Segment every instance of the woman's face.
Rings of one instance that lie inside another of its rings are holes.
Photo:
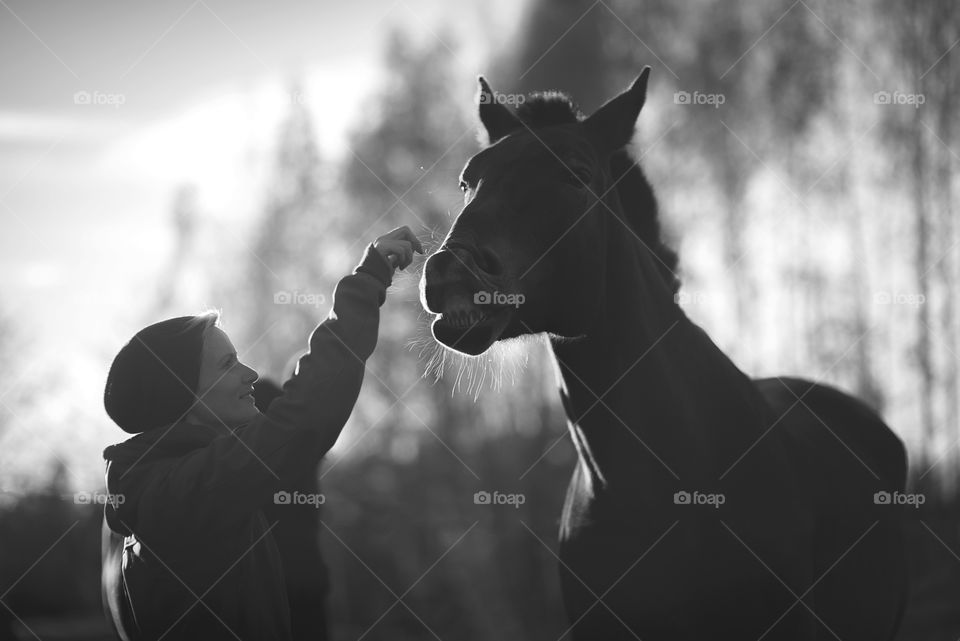
[[[248,422],[258,414],[253,397],[253,383],[259,378],[256,371],[237,360],[236,350],[226,333],[218,327],[211,327],[205,330],[197,392],[200,401],[191,409],[190,416],[196,420],[205,424],[215,425],[221,422],[232,429]]]

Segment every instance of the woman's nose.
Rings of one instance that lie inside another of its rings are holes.
[[[244,383],[251,385],[259,379],[259,374],[253,369],[248,366],[244,365],[244,367],[246,370],[244,378]]]

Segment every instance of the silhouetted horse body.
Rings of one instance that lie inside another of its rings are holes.
[[[660,240],[655,198],[643,174],[624,151],[645,98],[648,68],[629,89],[584,120],[562,95],[529,98],[516,115],[498,103],[481,78],[480,115],[492,144],[469,160],[461,176],[466,201],[442,248],[425,265],[421,294],[425,308],[437,315],[432,332],[442,344],[468,354],[481,354],[497,340],[548,331],[578,461],[566,497],[560,529],[561,587],[576,639],[800,639],[886,640],[894,635],[906,596],[905,559],[895,506],[875,503],[874,493],[902,491],[906,473],[904,447],[882,420],[857,400],[828,387],[796,379],[751,380],[734,365],[674,302],[676,256]]]

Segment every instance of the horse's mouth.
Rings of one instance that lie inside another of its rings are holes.
[[[496,342],[508,324],[512,310],[509,306],[486,309],[473,307],[469,309],[457,309],[437,315],[432,325],[432,332],[436,340],[450,349],[472,356],[481,354]]]

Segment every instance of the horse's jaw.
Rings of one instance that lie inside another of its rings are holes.
[[[476,356],[485,352],[503,335],[504,331],[510,323],[513,312],[510,308],[501,308],[487,312],[473,311],[472,315],[468,313],[455,314],[441,313],[436,316],[431,327],[434,338],[448,349],[470,356]]]

